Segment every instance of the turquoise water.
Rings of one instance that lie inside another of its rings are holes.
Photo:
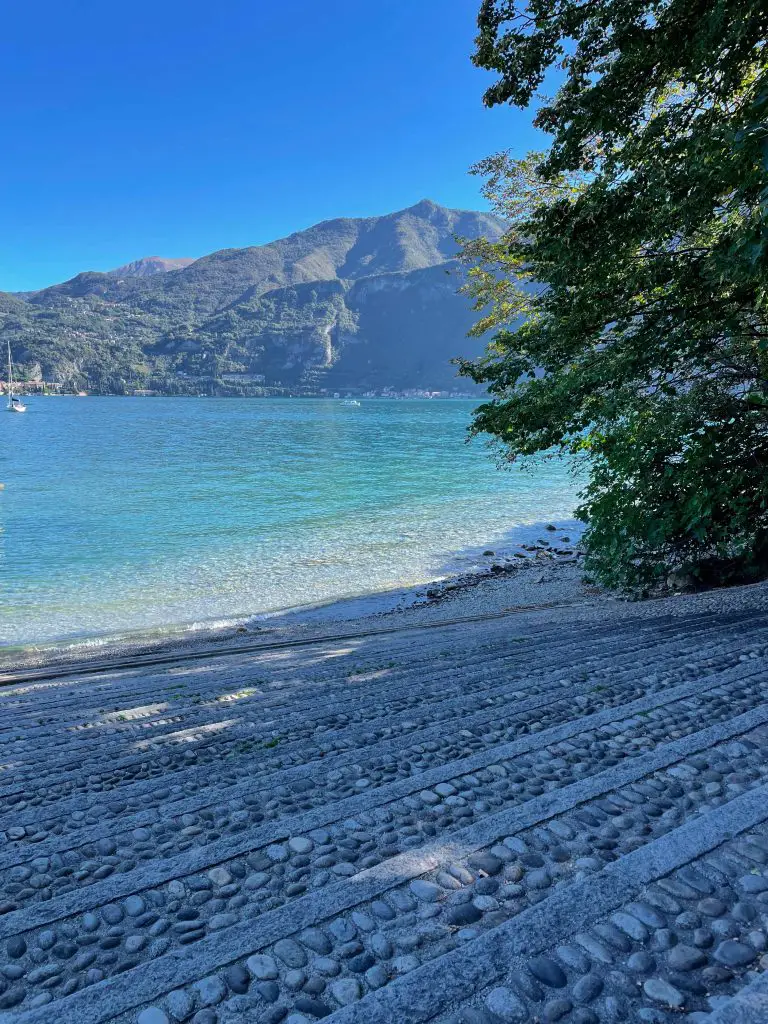
[[[548,463],[532,473],[498,472],[483,443],[464,444],[473,401],[365,401],[356,409],[331,400],[139,399],[133,398],[31,398],[26,416],[3,416],[0,507],[1,643],[12,644],[152,628],[171,623],[203,623],[417,583],[481,562],[481,549],[500,544],[510,530],[519,540],[527,524],[570,517],[576,488],[564,466]]]

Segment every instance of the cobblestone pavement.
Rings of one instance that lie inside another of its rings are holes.
[[[441,1024],[668,1022],[699,1024],[753,994],[768,953],[768,612],[759,606],[728,613],[571,620],[563,632],[524,624],[513,616],[201,660],[18,682],[0,689],[0,1020],[17,1024],[278,1024],[435,1021]]]

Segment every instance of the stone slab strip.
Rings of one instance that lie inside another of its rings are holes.
[[[209,719],[226,711],[227,705],[211,705],[206,712],[190,712],[189,708],[170,709],[163,717],[169,718],[170,731],[146,736],[151,719],[139,719],[119,730],[112,728],[99,739],[86,731],[72,733],[71,741],[55,748],[55,755],[40,766],[38,748],[12,754],[14,767],[12,785],[0,788],[0,795],[10,795],[22,792],[27,779],[39,780],[41,769],[60,778],[65,774],[79,775],[90,766],[97,770],[102,766],[106,741],[116,752],[124,746],[164,749],[169,742],[189,734],[196,735],[220,728],[219,721],[206,726]],[[381,684],[362,682],[344,690],[347,694],[328,692],[327,683],[314,687],[315,693],[280,689],[261,694],[257,703],[232,705],[258,718],[260,728],[264,724],[261,718],[265,710],[270,709],[284,731],[295,721],[305,723],[309,713],[317,707],[325,714],[333,714],[339,709],[344,713],[358,702],[368,689],[381,689]],[[679,645],[680,637],[676,631],[669,637],[664,633],[650,642],[643,630],[636,630],[629,638],[630,643],[616,641],[607,649],[604,641],[596,647],[600,656],[583,658],[583,664],[596,662],[606,668],[612,663],[621,668],[628,662],[636,669],[637,661],[632,659],[633,650],[657,654]],[[561,660],[556,656],[546,658],[517,682],[533,685],[565,670]],[[698,638],[721,635],[725,641],[734,642],[721,623],[708,623],[685,634],[685,641],[690,642],[692,634]],[[492,673],[494,666],[503,667],[517,650],[510,645],[509,655],[485,659],[478,671],[483,678]],[[413,685],[411,670],[400,674],[393,692],[411,693]],[[115,769],[141,763],[144,758],[135,753],[112,762]],[[238,731],[255,724],[248,717],[237,722]],[[572,653],[572,637],[558,649]],[[760,633],[765,627],[752,619],[749,623]],[[690,653],[678,650],[675,660],[685,659]],[[25,732],[31,735],[31,742],[37,739],[34,728]],[[291,704],[288,716],[284,716],[287,701]],[[83,761],[83,747],[89,755],[89,760]],[[495,690],[499,688],[492,684],[481,689]],[[98,755],[94,761],[91,746]],[[448,675],[457,674],[452,667]],[[464,667],[472,666],[471,658]],[[46,726],[44,735],[51,735]]]
[[[762,707],[659,748],[651,754],[643,753],[624,764],[489,817],[479,823],[394,858],[277,909],[204,938],[192,948],[175,949],[157,959],[71,995],[55,1005],[56,1024],[101,1024],[113,1017],[158,998],[296,932],[374,898],[404,882],[428,872],[447,860],[460,860],[504,835],[512,835],[569,811],[574,807],[666,767],[686,756],[768,721],[768,708]],[[638,850],[603,869],[603,873],[629,862],[642,865],[647,875],[649,864],[661,875],[679,865],[664,866],[678,847],[686,854],[681,864],[698,855],[698,842],[704,852],[724,841],[721,833],[730,828],[730,835],[768,817],[768,785],[746,793],[706,816],[706,822],[700,817],[650,845],[669,842],[671,849],[662,856],[650,855],[650,847]],[[51,1005],[17,1015],[0,1014],[0,1024],[50,1024]],[[617,906],[627,900],[627,886],[620,879],[607,886]],[[564,900],[557,889],[555,895],[515,918],[511,925],[544,906]],[[487,963],[470,977],[473,985],[492,979]],[[586,908],[593,898],[580,887],[578,896],[566,902],[566,907],[577,906],[580,899]],[[375,1018],[383,1024],[412,1020],[407,1009],[399,1015]],[[457,953],[461,963],[469,954],[470,944],[464,944]],[[504,954],[498,961],[498,974],[508,967]],[[345,1018],[359,1023],[368,1016]],[[542,912],[544,923],[550,918],[548,909]],[[566,925],[562,912],[558,920],[562,928]],[[433,963],[442,964],[448,954]],[[582,927],[577,920],[573,930]]]
[[[425,622],[304,638],[296,638],[257,644],[245,644],[224,648],[205,648],[201,650],[154,655],[138,655],[127,659],[108,661],[81,662],[74,665],[62,664],[45,669],[0,674],[0,686],[10,686],[70,677],[81,677],[124,671],[147,666],[180,664],[192,661],[219,659],[317,645],[412,631],[441,628],[510,617],[517,610],[505,610],[501,612],[462,617],[434,622]],[[534,610],[543,604],[522,611]]]
[[[86,797],[72,797],[60,804],[52,804],[50,809],[31,808],[26,812],[11,812],[2,819],[4,827],[55,820],[66,810],[91,809]],[[576,687],[558,697],[554,690],[544,695],[540,694],[516,705],[516,713],[529,710],[551,702],[553,697],[560,701],[589,692],[593,688],[591,684]],[[742,665],[730,669],[714,671],[706,677],[706,682],[699,682],[696,692],[704,692],[718,685],[727,685],[732,677],[745,678]],[[295,780],[313,775],[318,768],[315,760],[277,770],[270,778],[274,783],[279,775],[281,781]],[[442,737],[445,730],[445,720],[434,726],[404,734],[402,740],[414,743]],[[477,725],[495,720],[499,713],[498,706],[477,712],[464,721]],[[376,744],[366,747],[366,756],[371,757],[378,753],[389,754],[398,740],[389,737]],[[359,761],[359,751],[354,748],[332,756],[335,768]],[[215,801],[216,793],[207,788],[209,795],[202,793],[181,800],[191,800],[191,808],[204,807]],[[370,732],[371,721],[356,724],[346,731],[347,740],[352,742],[357,735],[364,736]],[[168,783],[161,779],[156,778],[133,784],[141,792],[167,787]],[[150,821],[145,812],[136,812],[137,820],[133,828]],[[206,765],[192,770],[197,774],[210,775],[210,767]],[[18,862],[5,859],[11,854],[6,854],[0,862],[3,867]],[[88,826],[84,826],[82,844],[89,842]],[[229,783],[226,788],[230,797],[236,794]],[[252,792],[253,777],[246,786]],[[677,690],[668,690],[667,695],[675,694]],[[110,796],[104,795],[101,800],[108,801]],[[547,736],[548,730],[537,735]],[[606,708],[613,718],[614,711]],[[583,719],[585,723],[595,719]],[[51,849],[63,848],[58,845]],[[235,784],[236,788],[245,784]],[[401,714],[407,717],[407,711]],[[110,767],[117,767],[117,762]]]
[[[410,746],[442,738],[454,719],[442,718],[433,726],[415,729],[361,747],[353,745],[359,738],[369,734],[374,725],[370,720],[355,724],[335,735],[344,737],[351,747],[337,753],[331,750],[321,763],[317,760],[270,769],[269,764],[256,766],[256,771],[243,782],[209,787],[190,796],[183,796],[178,799],[167,798],[163,805],[163,813],[176,816],[214,805],[223,797],[228,801],[250,796],[268,783],[271,788],[313,775],[319,768],[337,770],[349,764],[359,764],[363,752],[368,763],[378,755],[389,755],[397,745]],[[47,856],[96,841],[106,834],[111,835],[156,823],[158,808],[150,808],[122,817],[117,817],[30,845],[0,841],[0,871],[27,861],[31,851],[36,856]],[[524,713],[559,704],[594,691],[594,682],[584,684],[569,687],[557,686],[523,700],[514,700],[514,711],[509,712],[509,722]],[[496,723],[503,713],[501,705],[494,705],[472,714],[460,712],[466,702],[461,698],[454,697],[439,703],[449,707],[454,702],[460,705],[456,712],[461,727],[466,728]],[[54,803],[45,812],[35,807],[25,814],[9,815],[7,827],[55,821],[61,818],[60,806]],[[700,682],[700,693],[725,681],[734,669],[713,671]],[[410,708],[389,717],[388,725],[413,717],[414,709]],[[618,695],[631,684],[623,680],[605,687],[606,692],[612,690]],[[280,749],[280,757],[295,747],[306,746],[306,739]],[[500,694],[507,688],[503,685],[493,692]],[[111,799],[119,799],[122,793],[119,789]],[[210,764],[202,769],[210,776]],[[739,679],[747,678],[740,667]],[[613,711],[625,705],[612,705]],[[5,819],[0,819],[1,830]],[[532,735],[545,736],[545,732]]]
[[[764,972],[749,983],[724,1004],[706,1017],[707,1024],[766,1024],[768,1020],[768,972]]]
[[[22,811],[14,810],[0,816],[0,832],[7,828],[30,824],[38,825],[57,820],[67,813],[93,810],[110,799],[109,794],[76,794],[61,801],[40,807],[32,806]],[[182,776],[177,772],[171,781],[157,777],[126,784],[117,792],[118,796],[137,798],[142,795],[164,790],[169,794],[166,799],[189,800],[182,791],[172,798],[169,792],[187,782],[210,781],[210,765],[204,764],[185,769]],[[536,695],[516,704],[516,712],[527,711],[550,702],[560,690],[563,700],[587,693],[594,689],[590,683],[567,690],[564,686],[554,687],[545,694]],[[301,778],[316,771],[316,760],[276,770],[285,779]],[[403,735],[422,742],[444,735],[445,719],[435,726],[413,731]],[[366,736],[375,725],[375,718],[352,725],[341,734],[351,743],[357,735]],[[351,750],[333,753],[335,767],[341,767],[360,758]],[[195,795],[195,807],[203,807],[217,799],[217,787],[205,786],[213,795],[207,798],[203,791]],[[378,752],[389,753],[395,740],[389,737],[378,744],[365,747],[369,756]],[[498,707],[478,711],[471,719],[477,725],[498,715]],[[706,675],[708,681],[718,675],[725,683],[731,670],[715,669]],[[406,709],[395,717],[404,719],[413,714],[413,710]],[[294,747],[294,743],[281,749],[281,758]],[[135,828],[147,822],[137,819],[143,812],[135,812],[137,816]],[[455,696],[440,702],[440,706],[449,706]],[[491,689],[497,693],[506,690],[506,684]],[[229,782],[226,789],[230,796],[236,795]],[[1,790],[0,795],[8,795],[8,790]],[[110,768],[120,767],[115,761]],[[549,677],[545,674],[543,682]]]
[[[170,858],[153,862],[120,875],[116,875],[48,901],[0,916],[0,938],[18,934],[87,911],[133,894],[200,871],[297,834],[302,834],[417,792],[437,783],[519,755],[563,741],[586,730],[630,718],[646,710],[652,710],[702,692],[701,682],[694,682],[580,719],[572,719],[561,725],[435,768],[379,788],[276,821],[234,836],[221,839]],[[706,741],[711,743],[745,729],[740,723],[755,714],[753,725],[762,724],[765,706],[679,741],[685,754],[696,748],[695,738],[710,732],[717,738]],[[557,793],[550,793],[541,799],[552,802]],[[643,764],[651,763],[649,756],[643,754]]]
[[[531,956],[590,926],[625,903],[652,881],[713,850],[730,838],[768,819],[768,785],[740,796],[702,817],[689,821],[672,832],[606,866],[600,873],[559,888],[549,897],[495,929],[378,990],[351,1006],[343,1008],[326,1018],[328,1024],[390,1024],[394,1021],[423,1024],[453,1005],[472,997],[478,988],[484,988],[506,973],[514,959]]]
[[[369,692],[375,709],[381,698],[381,681],[361,681],[354,689],[328,690],[327,685],[309,689],[255,689],[247,698],[230,703],[211,700],[202,706],[158,704],[145,705],[156,710],[125,723],[115,721],[124,712],[110,711],[107,730],[66,727],[64,738],[60,737],[61,722],[40,727],[24,723],[22,742],[13,742],[8,756],[13,758],[15,784],[32,774],[37,782],[40,776],[40,741],[45,738],[49,755],[44,766],[47,772],[75,767],[78,776],[96,751],[98,767],[102,762],[106,743],[116,751],[130,745],[134,751],[159,749],[192,728],[196,737],[205,732],[206,724],[219,718],[231,705],[242,715],[237,729],[247,729],[257,717],[259,732],[273,725],[286,735],[295,723],[306,727],[307,717],[318,706],[323,716],[350,712]],[[554,675],[563,673],[556,658],[537,662],[534,670],[505,679],[511,660],[517,669],[521,668],[511,652],[484,659],[480,666],[476,656],[467,658],[458,672],[454,663],[449,672],[435,670],[420,677],[420,686],[432,678],[432,691],[426,695],[429,708],[446,708],[462,699],[462,692],[443,692],[447,675],[453,688],[462,677],[477,677],[479,684],[470,696],[463,697],[470,713],[478,695],[499,693],[515,682],[521,689],[543,684]],[[655,661],[666,652],[673,655],[664,666],[665,672],[677,662],[691,660],[690,651],[680,650],[678,634],[651,642],[639,631],[614,651],[606,652],[603,640],[600,659],[589,657],[581,650],[580,667],[615,665],[622,675],[637,667],[636,651]],[[719,626],[710,625],[692,632],[706,660],[724,660],[743,650],[744,636],[737,642]],[[387,696],[412,693],[413,669],[398,672],[394,682],[388,677]],[[18,733],[21,721],[8,724],[8,732]],[[398,719],[406,719],[413,711],[407,708],[397,714]],[[709,653],[705,640],[717,641]],[[752,638],[758,640],[763,629],[757,629]],[[28,716],[40,714],[30,707]],[[375,717],[365,719],[373,726]],[[708,666],[707,675],[717,670]],[[304,741],[299,740],[294,745],[299,748]],[[272,713],[271,721],[263,716]],[[37,767],[28,766],[31,759]],[[51,747],[51,738],[58,741]]]

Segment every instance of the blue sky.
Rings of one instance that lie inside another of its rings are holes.
[[[290,0],[281,4],[259,0],[153,0],[121,4],[45,0],[7,5],[0,44],[0,104],[4,145],[0,161],[0,290],[30,290],[65,279],[84,269],[105,270],[145,255],[198,256],[220,248],[259,244],[327,218],[391,212],[427,197],[448,206],[479,207],[478,181],[466,173],[471,162],[504,147],[522,154],[542,142],[530,128],[530,114],[508,108],[486,111],[480,97],[490,77],[470,64],[478,0]]]

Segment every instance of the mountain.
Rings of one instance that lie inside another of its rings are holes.
[[[117,278],[134,277],[147,277],[175,270],[182,269],[192,263],[195,259],[185,257],[172,259],[155,256],[151,256],[139,259],[107,272],[109,276]]]
[[[0,295],[0,335],[11,340],[15,362],[26,374],[101,393],[124,393],[143,387],[170,393],[280,393],[310,393],[330,389],[444,389],[457,387],[451,357],[478,354],[483,344],[465,337],[476,316],[465,296],[456,293],[463,280],[455,237],[500,236],[504,224],[486,213],[446,209],[426,199],[410,208],[380,217],[332,219],[265,245],[222,250],[193,261],[148,258],[107,273],[87,271],[66,282],[22,296]]]

